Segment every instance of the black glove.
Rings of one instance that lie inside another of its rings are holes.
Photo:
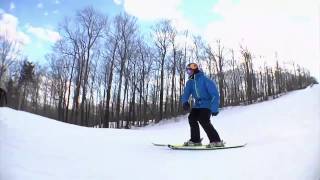
[[[216,116],[220,113],[218,112],[212,112],[211,114],[212,116]]]
[[[190,104],[188,102],[184,102],[186,103],[183,103],[183,108],[185,111],[189,111],[190,107]]]

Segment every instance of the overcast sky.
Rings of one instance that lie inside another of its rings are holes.
[[[275,58],[275,52],[277,52],[277,58],[284,62],[294,61],[310,70],[313,75],[320,79],[320,4],[318,0],[89,0],[1,0],[0,5],[0,34],[6,32],[12,39],[16,39],[23,43],[23,53],[31,59],[37,61],[43,60],[46,53],[50,52],[50,46],[60,38],[57,28],[59,23],[66,16],[73,16],[76,11],[88,5],[90,5],[102,12],[111,16],[124,11],[131,15],[136,16],[142,29],[149,29],[150,25],[160,19],[165,18],[172,19],[174,24],[178,30],[188,29],[192,32],[201,35],[206,41],[214,43],[218,38],[228,48],[239,49],[239,43],[247,46],[254,54],[256,58],[272,64]]]

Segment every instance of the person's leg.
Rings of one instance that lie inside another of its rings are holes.
[[[199,125],[197,121],[198,121],[199,112],[198,109],[194,108],[193,108],[190,113],[188,117],[190,128],[191,135],[191,139],[190,139],[191,141],[196,143],[200,142],[200,132]]]
[[[203,128],[206,133],[208,137],[210,142],[219,142],[221,141],[220,137],[218,133],[210,121],[211,111],[208,109],[198,109],[200,110],[199,114],[199,122]]]

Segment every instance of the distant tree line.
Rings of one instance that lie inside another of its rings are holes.
[[[47,54],[45,65],[35,64],[26,58],[22,60],[17,60],[17,46],[4,36],[0,36],[0,80],[4,81],[7,88],[8,106],[16,109],[28,111],[65,122],[89,127],[114,128],[129,128],[133,125],[142,126],[186,113],[182,110],[180,99],[186,81],[185,68],[187,63],[192,62],[199,63],[206,74],[215,81],[219,89],[221,107],[236,105],[249,104],[274,98],[286,92],[306,87],[317,82],[306,69],[294,63],[280,66],[279,61],[272,67],[265,65],[254,69],[254,62],[256,58],[253,53],[245,47],[240,47],[240,52],[225,48],[219,40],[214,44],[210,44],[198,36],[190,35],[188,31],[179,32],[174,28],[169,20],[161,20],[150,28],[150,34],[143,34],[138,27],[136,18],[123,13],[111,18],[90,7],[87,7],[77,12],[75,16],[62,21],[59,27],[59,32],[62,38],[55,43],[51,53]]]

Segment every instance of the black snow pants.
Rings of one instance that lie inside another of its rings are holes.
[[[217,142],[221,141],[221,140],[218,133],[211,123],[210,120],[211,112],[209,109],[205,108],[192,108],[192,109],[188,117],[191,131],[191,139],[189,139],[193,142],[200,142],[200,131],[198,121],[206,133],[211,143],[212,142]]]

